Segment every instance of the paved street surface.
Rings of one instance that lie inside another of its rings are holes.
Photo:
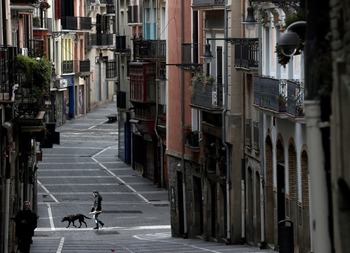
[[[115,103],[111,103],[85,115],[69,121],[56,130],[60,132],[61,140],[60,145],[55,145],[53,149],[43,149],[43,161],[39,162],[38,175],[38,210],[39,220],[31,249],[31,253],[99,253],[116,252],[121,253],[140,252],[161,253],[180,252],[243,252],[273,252],[252,247],[239,245],[226,245],[222,243],[206,242],[199,239],[192,239],[172,238],[170,230],[170,214],[167,190],[157,188],[151,181],[142,177],[129,166],[125,164],[117,157],[118,144],[117,122],[108,123],[107,115],[116,112]],[[85,219],[87,227],[83,224],[79,229],[79,221],[74,222],[77,227],[72,225],[67,229],[68,222],[60,222],[65,215],[82,213],[90,218],[89,212],[93,203],[92,190],[98,190],[103,198],[102,205],[103,211],[99,218],[106,224],[103,228],[96,230],[92,229],[95,225],[93,219]]]

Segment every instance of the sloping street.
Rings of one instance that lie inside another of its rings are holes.
[[[172,238],[171,234],[168,195],[168,190],[158,188],[149,180],[136,173],[131,167],[123,163],[117,156],[117,122],[108,122],[107,115],[115,112],[115,104],[109,104],[85,115],[70,121],[56,130],[60,132],[61,143],[43,151],[43,161],[39,162],[38,175],[38,210],[39,220],[31,249],[32,253],[71,253],[88,252],[95,253],[118,252],[268,252],[257,248],[246,246],[237,246],[191,239]],[[90,212],[93,201],[93,190],[98,190],[103,198],[100,219],[105,223],[104,227],[97,230],[93,229],[95,225]],[[67,228],[68,222],[60,222],[66,215],[84,213],[87,227],[83,224],[79,229],[79,221],[75,221],[76,228],[72,224]]]

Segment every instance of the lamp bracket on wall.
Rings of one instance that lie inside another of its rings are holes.
[[[53,31],[52,33],[52,37],[55,39],[61,36],[70,33],[67,31]]]
[[[208,44],[209,42],[209,40],[223,40],[228,42],[234,45],[238,45],[249,46],[255,45],[258,41],[258,39],[256,38],[206,38]]]
[[[193,71],[191,72],[196,72],[200,71],[203,67],[203,65],[198,63],[180,63],[182,64],[178,63],[180,64],[164,64],[167,66],[175,66],[180,68],[184,70]]]

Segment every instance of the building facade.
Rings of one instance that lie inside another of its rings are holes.
[[[52,148],[54,144],[59,144],[59,134],[55,130],[56,126],[64,124],[67,120],[84,114],[95,107],[112,100],[115,93],[116,64],[113,50],[114,44],[114,2],[100,1],[98,13],[94,13],[93,18],[87,15],[91,10],[89,3],[78,0],[74,1],[56,0],[41,1],[29,0],[7,0],[1,2],[0,13],[1,34],[0,38],[1,52],[0,62],[1,68],[1,96],[0,100],[2,118],[0,134],[2,155],[1,160],[1,182],[0,193],[1,199],[0,214],[1,232],[0,242],[1,252],[12,252],[16,251],[15,229],[12,218],[22,206],[24,200],[31,200],[33,209],[36,210],[36,173],[38,169],[38,161],[42,160],[41,148]],[[108,13],[102,18],[98,15],[102,13]],[[96,52],[96,45],[101,48]],[[98,79],[94,79],[96,72]]]

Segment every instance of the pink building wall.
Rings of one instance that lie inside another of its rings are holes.
[[[182,151],[182,116],[182,102],[184,106],[184,126],[191,124],[191,109],[189,105],[191,99],[189,87],[192,75],[192,72],[188,71],[183,71],[180,67],[169,65],[167,67],[168,83],[168,115],[167,120],[168,124],[167,129],[168,141],[167,146],[168,150],[177,153],[181,153]],[[192,10],[190,1],[183,1],[185,6],[181,9],[181,1],[168,1],[168,18],[167,63],[170,64],[177,64],[181,63],[182,43],[192,43],[192,22],[191,17]],[[182,85],[182,74],[184,78],[183,88]],[[185,95],[182,95],[182,88]]]

